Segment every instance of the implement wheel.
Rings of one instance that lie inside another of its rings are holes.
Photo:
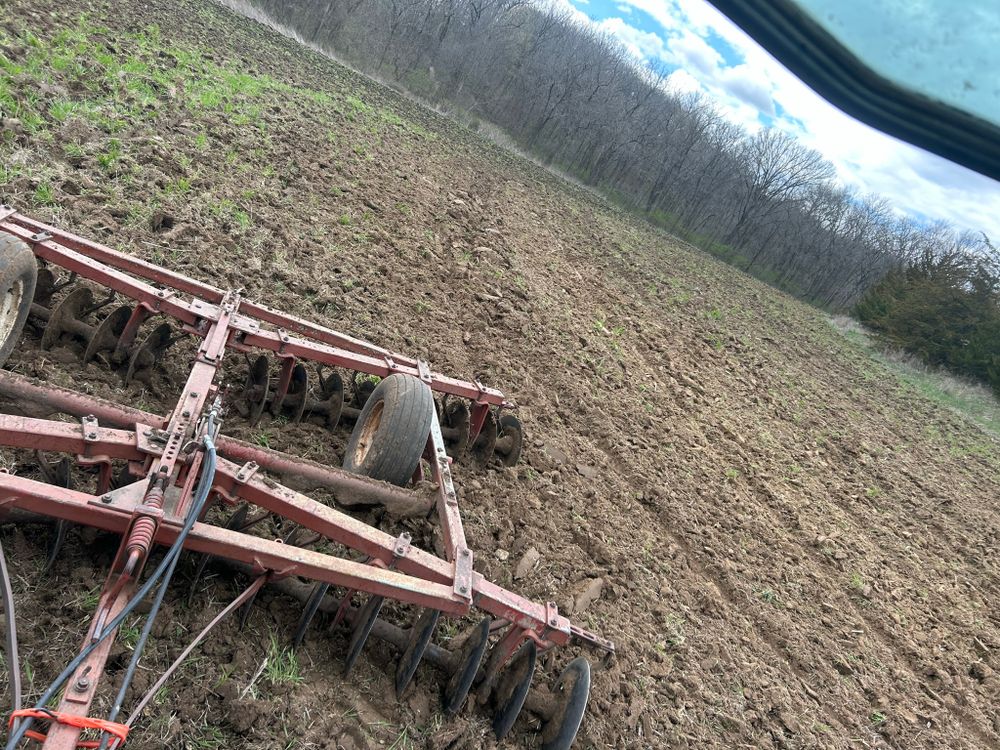
[[[427,442],[433,417],[434,403],[431,390],[417,378],[395,373],[382,380],[368,398],[359,416],[347,446],[343,469],[404,487],[414,474]]]
[[[5,232],[0,231],[0,367],[6,362],[18,341],[29,313],[37,280],[37,267],[34,255],[25,243]]]

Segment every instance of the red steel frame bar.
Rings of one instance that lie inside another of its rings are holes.
[[[42,384],[8,373],[0,373],[0,394],[31,400],[82,418],[77,424],[0,413],[0,445],[75,454],[81,464],[124,460],[145,478],[99,497],[0,472],[0,508],[7,506],[118,532],[123,540],[89,632],[94,633],[128,602],[153,544],[172,544],[190,505],[201,453],[186,454],[183,449],[205,429],[200,420],[217,389],[214,382],[226,348],[271,350],[291,362],[297,357],[383,376],[400,372],[420,379],[433,389],[473,400],[476,433],[490,405],[512,407],[498,391],[433,373],[422,363],[247,301],[239,297],[40,223],[0,206],[0,228],[29,243],[38,257],[129,296],[139,303],[132,317],[137,321],[155,312],[176,318],[186,331],[203,338],[183,390],[172,413],[166,418]],[[300,576],[461,616],[474,605],[512,624],[499,649],[504,658],[527,636],[545,648],[565,643],[574,636],[611,650],[614,645],[569,623],[552,602],[537,604],[495,585],[473,571],[440,427],[435,411],[425,453],[437,491],[437,508],[445,543],[446,561],[409,545],[401,555],[397,538],[254,473],[259,466],[285,472],[300,472],[330,487],[380,500],[413,501],[417,493],[219,436],[219,452],[248,460],[241,466],[219,457],[212,490],[231,501],[242,499],[289,519],[382,564],[363,563],[197,522],[184,547],[246,564],[273,577]],[[110,649],[111,638],[93,653],[71,678],[58,708],[61,713],[87,714]],[[76,745],[80,729],[53,723],[45,747],[68,750]],[[128,274],[173,287],[158,289]],[[177,296],[177,290],[197,296],[188,301]],[[274,331],[262,329],[259,320],[279,327]],[[118,429],[99,424],[99,420],[133,429]]]
[[[204,523],[196,523],[185,544],[185,549],[204,553],[251,565],[261,571],[269,570],[280,576],[303,576],[335,585],[390,597],[421,606],[433,607],[451,614],[461,615],[469,611],[470,603],[453,596],[451,586],[400,572],[337,557]],[[110,503],[96,496],[8,474],[0,474],[0,502],[31,512],[88,525],[121,534],[129,529],[132,511],[141,503],[143,480],[114,492]],[[173,542],[182,523],[180,517],[165,517],[159,525],[155,541],[166,546]]]
[[[345,546],[387,563],[395,557],[397,540],[387,533],[301,494],[256,475],[239,481],[241,467],[219,458],[214,489],[221,494],[245,500],[297,523]],[[141,460],[152,448],[141,445],[135,432],[100,427],[101,438],[96,441],[86,441],[76,424],[0,414],[0,445],[21,448],[35,448],[41,445],[51,450],[78,454],[80,449],[98,448],[102,454],[126,460]],[[0,475],[0,505],[7,505],[113,531],[121,531],[100,512],[121,511],[117,502],[106,503],[97,497],[9,475]],[[469,572],[471,597],[479,608],[538,633],[554,643],[566,643],[571,632],[570,621],[558,615],[550,616],[551,606],[538,605],[488,582],[479,573]],[[412,546],[409,553],[395,562],[396,570],[431,582],[453,585],[457,566]],[[285,563],[269,569],[281,571],[296,562],[290,558],[283,558]],[[454,598],[468,601],[469,597],[453,592]],[[233,556],[236,561],[253,562],[242,556]],[[298,548],[282,546],[283,552],[293,552]],[[157,536],[156,542],[170,542]],[[212,552],[226,558],[226,552]],[[135,489],[141,482],[128,486]]]
[[[39,222],[0,206],[0,229],[9,232],[32,246],[37,256],[133,298],[153,311],[166,313],[190,325],[198,318],[214,318],[212,306],[220,302],[224,294],[220,289],[116,251],[110,248]],[[292,354],[328,364],[347,366],[359,371],[383,377],[396,372],[420,377],[418,361],[252,302],[241,301],[234,327],[246,334],[245,344],[284,354]],[[430,385],[434,390],[501,407],[514,407],[498,390],[430,372]],[[174,292],[164,292],[137,280],[122,271],[204,299],[187,302],[176,299]],[[261,330],[258,320],[277,326],[278,332]],[[307,339],[289,336],[288,330],[300,333]]]
[[[279,474],[293,475],[332,490],[337,501],[345,505],[383,504],[397,516],[426,515],[434,506],[434,500],[420,493],[380,482],[365,477],[220,434],[216,440],[217,451],[230,459],[257,464],[261,468]],[[10,371],[0,370],[0,395],[19,403],[30,402],[60,412],[77,416],[93,415],[100,423],[124,427],[135,427],[137,434],[162,428],[166,421],[160,416],[53,385],[44,385]]]
[[[149,481],[141,481],[133,485],[141,490],[139,501],[123,519],[125,523],[118,553],[91,624],[88,639],[101,630],[129,600],[164,518],[164,505],[168,489],[179,480],[183,461],[182,448],[186,441],[195,436],[197,422],[207,402],[229,335],[230,320],[239,302],[238,296],[230,293],[223,298],[216,321],[212,322],[202,342],[181,396],[167,424],[168,437],[159,456],[154,456],[148,471]],[[95,693],[99,675],[103,674],[112,643],[111,637],[95,649],[70,677],[57,709],[60,714],[87,715]],[[52,750],[72,750],[77,744],[81,728],[55,722],[44,744]],[[84,425],[82,436],[88,449],[103,451],[99,427]],[[192,499],[190,480],[174,505],[175,518],[183,518]],[[54,516],[53,491],[37,512]]]

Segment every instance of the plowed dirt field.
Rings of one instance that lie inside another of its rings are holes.
[[[0,197],[28,214],[172,268],[391,348],[427,358],[437,370],[495,385],[518,402],[528,437],[522,460],[514,469],[462,460],[455,467],[467,533],[481,573],[538,600],[553,599],[576,620],[617,641],[615,658],[594,658],[594,691],[576,747],[990,748],[1000,746],[1000,453],[993,439],[914,392],[834,330],[822,314],[738,273],[441,117],[265,28],[208,2],[4,0],[0,14]],[[299,655],[298,679],[252,679],[272,643],[287,643],[299,614],[298,603],[265,589],[243,632],[225,622],[156,699],[128,742],[132,748],[493,748],[488,714],[470,708],[453,720],[440,715],[440,673],[423,667],[411,696],[397,703],[391,684],[396,652],[374,641],[351,676],[340,676],[347,635],[316,626]],[[49,528],[6,525],[1,538],[13,569],[28,688],[35,697],[77,649],[118,540],[75,528],[51,573],[43,575]],[[155,377],[128,387],[100,361],[80,366],[78,343],[41,351],[31,330],[8,368],[154,411],[173,401],[191,354],[183,343],[172,349]],[[134,687],[142,692],[199,628],[247,583],[219,566],[188,600],[186,561]],[[251,427],[236,417],[226,431],[275,448],[337,463],[346,434],[270,421]],[[414,533],[415,543],[434,549],[434,529],[422,520],[398,524],[371,512],[367,520]],[[526,713],[502,747],[537,747],[536,724]],[[551,682],[576,650],[546,654],[540,679]],[[5,451],[4,467],[37,477],[33,456]],[[130,649],[128,632],[112,654],[111,675],[121,674]],[[541,559],[515,581],[515,570],[531,547]],[[232,379],[238,382],[247,366],[233,355]],[[466,623],[439,632],[442,644]]]

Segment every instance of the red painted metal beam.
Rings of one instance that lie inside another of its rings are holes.
[[[406,574],[398,565],[396,571],[349,560],[203,523],[196,523],[186,541],[184,548],[255,566],[260,571],[270,570],[281,576],[302,576],[334,585],[392,598],[458,615],[468,612],[470,603],[452,594],[451,586]],[[0,503],[31,512],[92,526],[121,534],[129,528],[132,507],[141,493],[115,491],[112,503],[103,503],[92,495],[8,474],[0,474]],[[165,519],[159,524],[155,538],[156,543],[168,546],[175,540],[181,525],[175,517]]]
[[[129,297],[148,307],[151,311],[164,313],[190,326],[200,319],[214,319],[218,317],[218,307],[200,300],[188,301],[181,299],[174,290],[160,290],[127,274],[96,262],[84,255],[47,239],[32,239],[37,236],[22,227],[2,222],[0,228],[21,239],[30,245],[37,257],[76,273],[80,276],[97,282]]]
[[[295,522],[330,539],[388,564],[395,556],[396,538],[370,525],[299,493],[253,474],[244,482],[239,479],[240,467],[224,459],[218,459],[215,480],[215,489],[222,494],[240,498]],[[451,586],[453,578],[453,566],[448,562],[412,546],[410,552],[396,562],[397,570]]]
[[[449,560],[455,560],[463,550],[467,552],[468,548],[458,504],[458,497],[451,477],[449,461],[444,444],[436,412],[432,416],[431,430],[428,445],[431,453],[430,462],[432,477],[438,488],[438,517],[441,524],[446,551]]]
[[[17,405],[28,403],[46,407],[53,413],[63,413],[77,416],[94,415],[100,423],[124,427],[138,424],[162,429],[167,421],[164,417],[59,386],[32,379],[10,371],[0,369],[0,395]]]
[[[50,451],[74,454],[91,458],[98,457],[136,461],[142,460],[146,457],[137,447],[135,432],[107,428],[85,422],[70,423],[5,414],[0,414],[0,445],[24,449]]]
[[[329,466],[222,435],[216,438],[217,451],[225,457],[242,462],[254,462],[262,469],[281,475],[291,475],[301,480],[333,490],[336,501],[344,505],[383,505],[395,516],[422,516],[434,509],[435,499],[425,491],[402,488]],[[20,405],[28,402],[46,407],[58,412],[77,416],[94,415],[100,423],[124,427],[139,425],[140,430],[147,428],[161,429],[167,422],[163,417],[57,386],[39,382],[6,370],[0,370],[0,395]]]
[[[57,709],[59,713],[86,717],[96,693],[114,642],[114,636],[109,636],[89,655],[68,680]],[[115,591],[109,580],[99,600],[97,611],[107,611],[105,622],[117,616],[135,593],[135,585],[131,582]],[[81,733],[80,728],[52,722],[43,746],[48,750],[75,750]],[[91,622],[85,644],[92,640],[98,621],[95,617]]]
[[[201,298],[216,305],[222,300],[224,292],[219,288],[117,251],[105,246],[15,212],[9,217],[11,221],[29,230],[33,234],[44,232],[51,235],[56,242],[68,248],[119,270],[125,271],[145,280],[155,282]],[[246,300],[241,303],[240,312],[257,319],[304,335],[319,341],[351,351],[383,357],[388,356],[403,364],[417,366],[415,360],[291,315]]]
[[[279,475],[285,475],[303,484],[323,487],[333,491],[335,501],[344,506],[382,505],[395,517],[411,517],[426,516],[435,507],[435,499],[427,490],[403,488],[295,456],[258,446],[220,434],[216,440],[217,450],[224,457],[244,462],[253,462],[263,469]]]
[[[232,327],[245,332],[241,342],[245,345],[299,358],[323,363],[332,366],[343,367],[382,377],[397,373],[419,378],[421,374],[417,367],[405,365],[374,356],[356,353],[303,339],[284,332],[253,329],[251,319],[238,317]],[[507,407],[513,406],[500,391],[431,372],[430,385],[433,390],[493,405]]]
[[[28,236],[40,233],[50,234],[54,241],[65,247],[100,263],[136,276],[204,299],[214,304],[221,302],[224,292],[218,288],[129,255],[116,251],[111,248],[38,221],[19,213],[15,213],[8,218],[0,228],[12,231],[10,225],[19,225],[27,231]],[[86,278],[93,278],[85,274],[80,273]]]
[[[187,324],[192,324],[198,319],[216,320],[224,292],[218,288],[125,254],[14,212],[0,222],[0,228],[29,243],[39,257],[114,289],[148,306],[151,310],[167,314]],[[298,341],[304,352],[311,351],[309,344],[320,347],[316,352],[329,357],[331,349],[340,353],[337,364],[371,374],[383,376],[397,372],[419,376],[417,360],[247,300],[241,300],[235,327],[254,333],[259,331],[259,320],[274,325],[281,331],[294,331],[314,341]],[[512,406],[500,391],[432,372],[432,389],[499,406]],[[170,287],[170,290],[159,290],[126,274]],[[179,300],[172,289],[192,295],[196,298],[190,302]],[[305,358],[335,364],[327,359],[306,355]],[[280,333],[268,332],[271,342],[280,338]],[[32,239],[40,235],[49,235],[51,239]],[[358,356],[357,366],[349,355]],[[270,346],[262,346],[273,351],[280,351]]]

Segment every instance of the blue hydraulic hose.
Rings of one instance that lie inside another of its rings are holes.
[[[112,722],[116,720],[124,702],[127,691],[132,682],[151,630],[180,557],[179,553],[174,557],[165,573],[152,603],[143,628],[134,648],[132,656],[114,703],[107,719]],[[206,477],[210,478],[206,486],[210,489],[214,477],[216,461],[214,443],[210,449],[211,437],[206,435],[206,451],[208,455],[208,464],[201,478],[192,511],[197,505],[198,511],[196,517],[200,517],[201,510],[209,491],[202,492]],[[110,740],[110,734],[103,732],[99,750],[105,750]],[[207,428],[211,431],[211,419]]]
[[[35,705],[35,709],[42,709],[97,646],[115,632],[118,627],[139,605],[169,569],[171,576],[185,540],[200,516],[212,488],[216,469],[216,450],[212,436],[214,421],[214,412],[208,415],[206,434],[203,439],[207,460],[190,510],[183,526],[175,541],[152,574],[122,610],[67,666],[41,696]],[[34,723],[34,718],[24,718],[6,744],[5,750],[14,750]],[[169,576],[161,588],[165,591]],[[158,593],[158,599],[162,600],[162,595]]]

